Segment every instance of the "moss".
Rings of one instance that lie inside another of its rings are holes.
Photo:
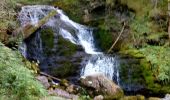
[[[135,10],[136,14],[139,16],[143,16],[143,14],[148,12],[151,8],[152,6],[151,2],[143,0],[137,0],[139,1],[133,0],[121,0],[121,3],[128,6],[130,8],[134,10]]]
[[[99,48],[101,48],[105,51],[109,49],[111,46],[113,42],[113,38],[111,37],[113,37],[111,33],[107,32],[104,30],[100,30],[94,33],[94,34],[97,41],[98,42],[97,45],[101,47]]]
[[[119,53],[131,56],[135,58],[144,58],[145,56],[138,50],[134,48],[129,49],[121,50]]]
[[[45,28],[41,30],[40,33],[41,38],[43,43],[43,46],[44,44],[46,48],[48,48],[52,49],[54,46],[54,33],[52,29],[53,28]]]
[[[65,38],[59,37],[58,40],[58,50],[60,50],[56,52],[59,52],[60,55],[65,56],[69,56],[73,55],[76,51],[77,50],[77,46],[69,41],[64,39]]]
[[[142,64],[140,64],[140,60],[138,59],[136,59],[132,57],[133,58],[127,58],[132,60],[128,60],[130,61],[123,63],[125,62],[120,62],[120,79],[122,80],[123,84],[127,84],[136,85],[138,88],[138,86],[141,87],[141,86],[145,87],[147,83],[146,82],[145,78],[148,77],[154,77],[148,73],[152,72],[151,71],[148,67],[149,66],[142,66]],[[147,63],[148,62],[144,63],[147,64]],[[154,80],[149,80],[152,81]]]
[[[59,77],[63,78],[68,77],[75,74],[77,69],[71,62],[67,61],[63,62],[63,64],[61,66],[54,69],[53,68],[52,74],[58,77]]]
[[[119,100],[122,96],[123,98],[124,94],[123,90],[119,89],[119,91],[117,91],[115,95],[108,95],[110,96],[104,95],[104,100]]]
[[[53,4],[53,5],[58,7],[65,11],[71,19],[77,22],[82,22],[83,11],[82,13],[83,9],[82,7],[84,6],[84,1],[76,0],[60,0],[54,3]]]
[[[6,47],[2,44],[0,42],[0,51],[1,49],[0,56],[0,95],[1,93],[0,97],[2,97],[8,99],[15,99],[22,100],[20,99],[29,100],[33,100],[31,99],[37,100],[41,97],[47,95],[45,90],[41,84],[35,80],[33,73],[33,72],[26,67],[25,63],[22,62],[22,56],[18,53],[20,52],[13,51]]]
[[[150,2],[142,0],[138,1],[130,0],[121,0],[121,3],[128,6],[129,8],[134,10],[136,15],[134,19],[130,22],[131,34],[131,41],[125,44],[130,46],[128,47],[123,47],[120,52],[124,54],[130,55],[134,57],[139,59],[142,72],[142,77],[144,78],[147,89],[148,89],[156,93],[168,91],[168,87],[163,89],[163,91],[161,87],[166,87],[166,84],[168,84],[169,77],[168,76],[169,70],[167,66],[169,66],[168,63],[169,62],[167,57],[169,53],[167,52],[169,48],[167,47],[163,47],[166,43],[168,41],[167,38],[167,18],[165,12],[162,10],[165,9],[165,5],[167,6],[166,1],[163,0],[158,2],[157,8],[154,8],[152,2]]]

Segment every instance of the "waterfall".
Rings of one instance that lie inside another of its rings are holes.
[[[34,5],[36,6],[26,6],[22,7],[21,11],[19,14],[19,20],[22,26],[24,26],[28,23],[31,23],[32,25],[36,25],[40,19],[41,19],[47,15],[51,10],[55,10],[59,13],[52,18],[43,26],[41,27],[52,27],[54,30],[56,34],[56,36],[59,35],[63,37],[65,39],[70,41],[71,43],[82,46],[85,52],[91,56],[86,59],[87,60],[85,65],[84,65],[80,74],[83,76],[91,75],[97,73],[101,73],[103,74],[110,79],[113,79],[119,83],[119,67],[118,69],[119,64],[116,57],[115,57],[108,55],[105,54],[98,49],[97,49],[95,45],[95,41],[93,37],[93,29],[77,23],[71,20],[65,15],[63,11],[57,8],[50,6]],[[41,41],[40,37],[36,36],[39,40],[37,42],[35,52],[39,48],[38,54],[43,54],[41,51]],[[25,57],[28,57],[28,54],[25,54],[28,47],[29,46],[24,46],[24,53],[22,49],[21,51]]]

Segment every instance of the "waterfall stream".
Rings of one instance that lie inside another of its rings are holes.
[[[47,15],[51,10],[55,10],[59,13],[52,18],[43,26],[41,27],[52,27],[55,33],[55,37],[56,36],[60,35],[61,36],[65,39],[69,41],[74,44],[82,46],[85,52],[90,55],[87,60],[84,66],[82,65],[81,75],[79,76],[85,76],[94,74],[98,73],[102,73],[103,74],[110,79],[114,79],[119,85],[119,67],[118,69],[119,63],[115,57],[108,55],[107,55],[100,51],[100,49],[96,48],[95,43],[95,41],[93,37],[93,29],[79,24],[69,19],[63,12],[63,11],[57,8],[51,7],[53,6],[47,6],[37,5],[35,6],[24,6],[19,14],[19,20],[22,26],[24,26],[28,23],[31,23],[32,25],[36,25],[40,19],[41,19]],[[35,52],[34,59],[36,59],[40,61],[40,64],[42,60],[39,59],[43,59],[42,54],[43,56],[42,45],[42,41],[39,35],[42,35],[40,34],[39,34],[35,36],[37,38],[33,40],[35,47],[31,52]],[[21,47],[21,51],[23,55],[27,58],[32,55],[27,54],[28,51],[27,51],[29,47],[27,46],[28,44],[23,43]],[[56,41],[57,43],[57,39],[53,41]]]

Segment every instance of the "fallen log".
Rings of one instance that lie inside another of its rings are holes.
[[[57,11],[53,10],[48,14],[48,15],[43,18],[35,25],[33,25],[30,23],[24,26],[25,27],[22,26],[19,28],[13,31],[12,34],[11,38],[14,38],[11,40],[15,40],[19,38],[17,37],[20,35],[22,35],[24,40],[25,39],[27,38],[37,30],[43,25],[48,22],[50,18],[54,17],[57,13]]]

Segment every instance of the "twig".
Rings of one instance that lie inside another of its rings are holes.
[[[58,78],[52,76],[46,73],[42,72],[40,72],[40,76],[41,75],[51,78],[53,80],[61,82],[62,80]],[[74,86],[78,88],[80,87],[80,86],[69,82],[69,84]]]
[[[107,53],[110,53],[111,51],[114,47],[118,41],[123,32],[125,28],[125,24],[126,25],[124,21],[124,24],[120,33],[119,34],[119,35],[115,41],[110,48]]]
[[[61,79],[54,77],[46,73],[42,72],[40,72],[40,75],[43,75],[52,79],[60,82],[61,80]]]

